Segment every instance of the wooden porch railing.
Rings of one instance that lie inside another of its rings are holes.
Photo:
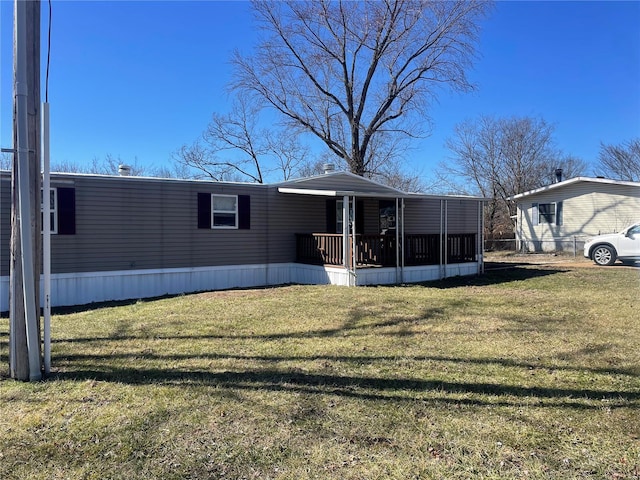
[[[296,234],[296,261],[299,263],[323,265],[342,265],[343,253],[342,234]],[[392,235],[356,235],[357,266],[396,266],[396,238]],[[430,265],[437,265],[440,261],[440,236],[436,234],[410,234],[405,236],[404,246],[405,266]],[[450,234],[447,238],[447,263],[475,262],[476,254],[476,234]]]
[[[342,234],[296,234],[296,262],[299,263],[323,265],[342,265],[343,251]]]
[[[405,265],[409,266],[428,265],[437,265],[440,261],[440,251],[439,247],[440,237],[438,234],[425,234],[423,235],[405,235]]]
[[[476,234],[456,234],[454,235],[448,235],[447,242],[447,263],[462,263],[475,261],[476,257]]]

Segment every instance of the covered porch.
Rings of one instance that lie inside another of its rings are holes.
[[[352,234],[348,242],[350,249],[355,249],[355,256],[349,251],[347,257],[355,261],[355,267],[393,267],[398,263],[397,254],[402,255],[402,263],[406,266],[437,265],[443,262],[443,255],[446,255],[446,263],[463,263],[476,261],[476,234],[471,232],[466,234],[450,234],[445,237],[439,234],[407,234],[403,236],[404,241],[401,249],[397,249],[397,238],[392,235],[374,235],[356,234],[354,239]],[[343,234],[312,233],[310,234],[296,234],[296,262],[317,265],[344,265],[344,248]]]
[[[326,197],[327,211],[327,229],[308,232],[300,231],[295,233],[295,262],[305,271],[317,271],[320,276],[324,270],[333,283],[349,285],[387,284],[435,280],[454,275],[482,274],[482,199],[467,197],[452,197],[409,194],[380,185],[374,191],[336,190],[325,188],[311,188],[279,187],[279,192],[284,194]],[[450,221],[462,207],[465,211],[464,221]],[[450,202],[455,202],[455,208],[450,208]],[[460,202],[467,202],[460,208]]]

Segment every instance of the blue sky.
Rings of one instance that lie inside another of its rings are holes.
[[[256,40],[249,3],[204,1],[80,2],[54,0],[49,93],[51,108],[51,154],[53,163],[70,162],[84,165],[109,154],[150,168],[169,164],[172,152],[198,138],[214,111],[225,112],[229,101],[224,87],[230,79],[229,56],[235,48],[248,52]],[[414,144],[407,158],[408,164],[428,177],[449,152],[443,146],[456,124],[482,115],[541,117],[555,126],[557,148],[591,163],[597,158],[600,142],[618,144],[640,135],[640,2],[498,2],[490,17],[484,23],[479,48],[480,56],[470,76],[478,90],[467,94],[442,93],[430,112],[434,124],[431,136]],[[12,59],[13,1],[0,0],[0,144],[5,148],[11,145]],[[43,27],[47,22],[47,3],[43,2]]]

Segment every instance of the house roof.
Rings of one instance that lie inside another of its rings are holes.
[[[533,195],[563,188],[570,185],[582,182],[587,183],[592,183],[616,185],[624,186],[639,187],[640,189],[640,182],[636,182],[622,181],[603,178],[581,177],[575,177],[570,179],[543,187],[531,190],[515,195],[507,198],[510,200],[516,200]]]
[[[159,182],[190,183],[212,185],[235,185],[256,188],[277,188],[279,192],[289,194],[310,195],[332,197],[352,196],[359,197],[392,198],[416,198],[473,200],[488,201],[489,199],[476,196],[419,193],[409,193],[345,171],[336,171],[328,173],[281,182],[260,184],[251,182],[213,181],[215,180],[165,178],[137,176],[138,175],[126,176],[103,174],[66,172],[51,172],[57,182],[71,182],[75,178],[98,178],[106,181],[145,182]],[[0,177],[10,177],[11,171],[0,170]]]

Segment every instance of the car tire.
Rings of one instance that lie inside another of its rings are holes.
[[[597,245],[592,251],[592,258],[595,263],[602,266],[610,266],[615,262],[616,258],[616,254],[615,250],[611,247],[607,245]]]

